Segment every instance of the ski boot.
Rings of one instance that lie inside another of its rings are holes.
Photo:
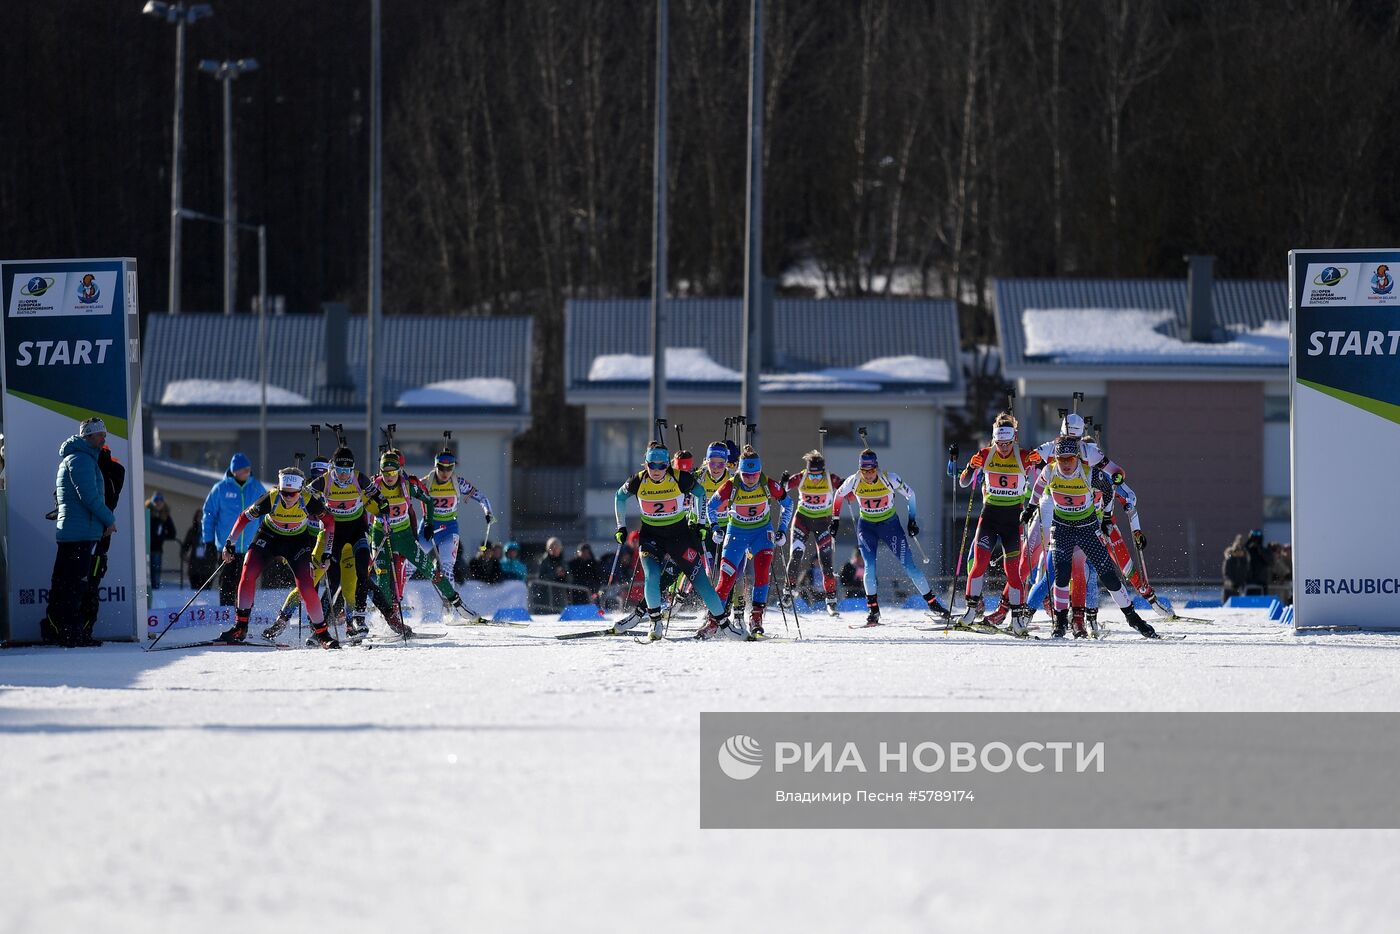
[[[1143,620],[1138,614],[1135,608],[1130,605],[1122,608],[1123,615],[1130,626],[1142,636],[1149,639],[1160,639],[1161,637],[1152,626]]]
[[[402,621],[400,610],[396,607],[387,620],[387,624],[391,630],[405,641],[413,636],[413,630],[407,624]]]
[[[649,640],[653,642],[662,640],[664,637],[664,631],[665,623],[662,612],[660,608],[648,610],[648,614],[651,626]]]
[[[1065,638],[1067,632],[1069,621],[1069,613],[1068,608],[1054,611],[1054,626],[1052,632],[1051,637],[1055,639],[1061,639]]]
[[[324,649],[340,649],[340,643],[330,634],[328,626],[324,622],[312,626],[311,637],[308,641],[308,644],[312,644]]]
[[[1011,621],[1009,631],[1013,635],[1024,638],[1029,636],[1029,623],[1032,614],[1029,608],[1024,605],[1020,605],[1010,608]]]
[[[717,636],[722,626],[727,628],[729,611],[727,609],[719,615],[707,613],[705,621],[693,636],[697,640],[707,640]]]
[[[962,625],[968,625],[972,623],[979,617],[983,615],[984,603],[983,598],[979,595],[967,596],[967,606],[959,621]]]
[[[952,616],[951,612],[944,606],[932,590],[922,596],[926,602],[931,613],[940,618],[946,620],[951,620]],[[979,609],[980,607],[980,598],[979,600]]]
[[[781,596],[779,601],[781,608],[788,610],[794,610],[795,599],[794,598],[795,583],[789,584]]]
[[[1073,637],[1076,639],[1088,638],[1088,632],[1085,625],[1085,608],[1081,607],[1073,607],[1071,613],[1071,626],[1073,633]]]
[[[290,614],[283,612],[278,615],[273,623],[263,630],[262,637],[269,642],[275,642],[277,638],[288,628],[290,621]]]
[[[219,635],[214,641],[229,643],[243,643],[247,636],[251,610],[237,609],[236,614],[236,621],[233,626]]]
[[[1000,626],[1007,616],[1016,609],[1012,607],[1004,596],[998,604],[997,608],[983,617],[983,621],[993,626]]]
[[[454,593],[452,598],[448,603],[449,608],[459,617],[469,623],[482,619],[479,615],[472,612],[464,603],[459,593]]]
[[[832,617],[839,617],[838,602],[835,594],[828,594],[825,598],[825,605],[828,615]]]
[[[868,628],[882,625],[880,619],[880,609],[877,595],[867,595],[867,602],[868,611],[866,621],[864,625]]]
[[[611,630],[611,634],[616,635],[621,635],[635,628],[643,620],[645,611],[643,606],[636,606],[624,617],[614,623]]]
[[[748,641],[757,641],[765,637],[763,625],[763,618],[766,604],[756,602],[752,605],[751,614],[751,618],[747,637]]]
[[[1085,615],[1090,634],[1095,639],[1102,639],[1105,635],[1105,630],[1100,624],[1098,618],[1098,607],[1090,607],[1085,609]]]
[[[346,643],[352,645],[359,645],[369,634],[369,628],[365,622],[363,614],[357,613],[350,617],[345,626]]]

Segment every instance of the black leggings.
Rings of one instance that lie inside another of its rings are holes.
[[[1084,553],[1086,561],[1097,570],[1100,581],[1120,608],[1131,605],[1131,599],[1122,587],[1117,567],[1110,556],[1099,534],[1098,524],[1094,522],[1082,525],[1072,525],[1056,520],[1053,525],[1053,561],[1055,573],[1054,605],[1057,610],[1069,607],[1073,558],[1076,548]]]

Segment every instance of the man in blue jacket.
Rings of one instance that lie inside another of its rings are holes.
[[[215,549],[227,540],[239,515],[265,495],[266,491],[262,484],[252,477],[252,463],[245,453],[238,452],[231,457],[225,478],[213,486],[206,498],[203,509],[202,538],[202,549]],[[220,572],[220,604],[227,606],[236,606],[236,592],[242,565],[241,560],[222,564]],[[244,555],[257,537],[258,523],[249,523],[234,543],[237,555]]]
[[[57,524],[57,549],[51,581],[46,624],[41,629],[46,639],[68,647],[100,644],[91,638],[91,629],[84,624],[82,602],[96,563],[94,553],[100,541],[116,532],[116,518],[105,502],[104,485],[99,466],[99,453],[106,441],[105,425],[100,418],[89,418],[80,423],[78,433],[65,440],[60,447],[61,460],[56,475]]]

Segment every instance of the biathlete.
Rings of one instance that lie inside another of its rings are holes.
[[[427,508],[431,508],[432,502],[419,486],[403,476],[401,459],[396,451],[387,451],[380,457],[380,473],[372,479],[373,488],[386,500],[387,534],[377,526],[371,532],[371,545],[376,551],[375,574],[381,594],[388,603],[400,604],[401,597],[395,559],[406,562],[423,577],[430,578],[444,603],[464,618],[470,619],[474,615],[465,606],[442,567],[419,547],[409,507],[410,501],[417,499]],[[412,630],[400,620],[403,629],[394,631],[406,636],[412,636]]]
[[[1018,442],[1018,423],[1010,413],[1001,413],[992,427],[993,444],[976,451],[958,477],[959,486],[965,488],[974,484],[980,472],[983,502],[970,555],[966,591],[967,611],[962,622],[969,623],[984,611],[983,584],[997,546],[1002,550],[1006,583],[1001,604],[1008,607],[1012,618],[1012,632],[1019,635],[1026,633],[1030,614],[1026,606],[1024,581],[1020,572],[1022,533],[1019,515],[1026,501],[1032,479],[1045,463],[1038,451],[1020,449]]]
[[[1112,523],[1114,495],[1111,479],[1102,471],[1092,471],[1080,456],[1081,448],[1078,438],[1065,437],[1058,442],[1055,461],[1046,465],[1038,475],[1029,500],[1019,518],[1027,525],[1035,520],[1042,494],[1049,494],[1053,511],[1052,549],[1054,569],[1054,638],[1064,638],[1069,625],[1070,587],[1075,548],[1082,551],[1087,562],[1096,569],[1103,585],[1110,593],[1131,627],[1146,638],[1160,638],[1152,626],[1139,617],[1110,557],[1101,536]],[[1088,636],[1081,619],[1076,619],[1075,638]]]
[[[728,624],[739,634],[760,638],[764,635],[763,618],[765,612],[774,547],[785,544],[794,505],[784,486],[763,474],[761,460],[754,448],[746,445],[742,451],[736,476],[725,482],[707,501],[706,514],[711,525],[718,525],[727,516],[720,562],[720,579],[717,589],[720,599],[727,601],[744,566],[746,554],[753,556],[753,582],[750,628],[745,632],[743,619],[737,619]],[[723,618],[713,613],[696,634],[696,639],[706,639],[716,634]],[[778,502],[781,510],[776,533],[772,526],[771,502]]]
[[[638,543],[644,572],[645,611],[651,623],[650,638],[654,641],[664,638],[664,626],[661,607],[661,580],[664,562],[669,558],[684,577],[689,578],[713,618],[721,618],[725,606],[702,571],[700,540],[687,518],[686,496],[697,488],[695,474],[678,472],[669,464],[669,451],[658,442],[651,442],[646,451],[643,469],[621,484],[615,495],[616,540],[620,545],[628,539],[625,518],[627,500],[635,495],[641,510],[641,529]],[[615,634],[631,630],[641,621],[641,610],[635,609],[611,628]]]
[[[312,639],[323,648],[338,649],[340,644],[329,633],[312,572],[313,563],[323,563],[327,555],[313,553],[316,539],[311,526],[312,519],[320,519],[326,530],[333,531],[334,521],[326,511],[324,499],[304,488],[305,478],[300,469],[292,467],[279,470],[277,489],[264,495],[240,514],[224,544],[222,558],[225,563],[232,563],[237,557],[235,542],[249,522],[260,521],[255,539],[244,556],[238,587],[235,625],[218,636],[221,642],[241,643],[246,639],[258,578],[270,560],[282,558],[290,567],[311,623]]]
[[[804,467],[800,472],[786,481],[786,489],[795,499],[795,516],[791,525],[790,548],[785,577],[785,592],[781,597],[784,607],[793,607],[793,595],[798,582],[815,558],[820,569],[827,613],[837,616],[837,577],[834,565],[834,537],[832,533],[832,519],[834,514],[835,492],[843,483],[843,477],[827,471],[824,456],[815,449],[803,455]]]
[[[905,530],[901,528],[893,497],[896,491],[906,498],[908,511],[907,533],[911,538],[918,535],[915,493],[896,473],[880,471],[876,452],[867,448],[860,453],[858,472],[847,478],[836,492],[830,531],[833,536],[838,533],[842,504],[847,499],[855,499],[858,511],[857,528],[858,544],[865,566],[864,581],[868,610],[866,626],[880,626],[880,612],[877,589],[876,561],[879,545],[883,542],[900,562],[932,613],[945,619],[951,615],[934,593],[926,577],[915,562]]]
[[[458,460],[455,453],[445,445],[435,456],[433,469],[426,478],[414,480],[431,501],[424,508],[423,538],[435,551],[439,565],[449,576],[455,567],[460,546],[460,536],[458,514],[459,500],[464,497],[472,499],[481,507],[488,530],[494,520],[490,500],[465,478],[453,475]]]

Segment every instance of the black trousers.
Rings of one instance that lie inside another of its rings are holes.
[[[63,642],[74,642],[91,634],[91,624],[84,618],[83,605],[95,564],[94,552],[98,544],[97,540],[58,542],[51,580],[47,615],[54,631],[44,633],[45,638]]]

